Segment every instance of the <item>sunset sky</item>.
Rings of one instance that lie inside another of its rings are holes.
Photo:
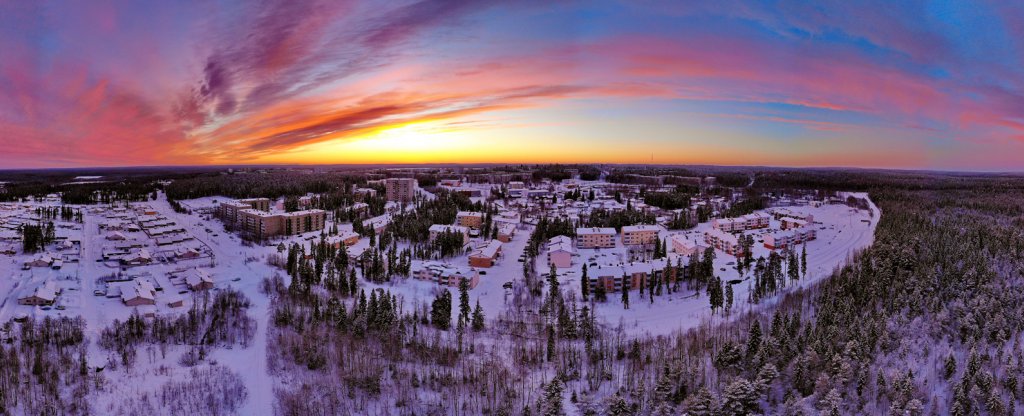
[[[964,170],[1024,170],[1024,3],[1018,0],[928,1],[541,1],[137,1],[0,1],[0,168],[148,165],[302,163],[586,162],[868,167]]]

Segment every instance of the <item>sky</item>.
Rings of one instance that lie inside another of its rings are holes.
[[[1016,0],[826,1],[485,0],[375,1],[349,0],[92,1],[0,0],[0,168],[230,164],[461,163],[638,163],[850,167],[1024,172],[1024,2]]]

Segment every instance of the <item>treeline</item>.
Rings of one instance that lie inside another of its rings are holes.
[[[116,181],[90,182],[86,183],[71,183],[57,182],[55,177],[53,182],[17,182],[6,184],[4,193],[0,193],[0,201],[23,201],[29,198],[40,200],[51,194],[59,195],[62,203],[67,204],[81,205],[101,203],[108,204],[127,201],[132,202],[145,201],[155,197],[156,186],[153,178],[146,176],[132,177]]]
[[[349,184],[365,183],[365,177],[345,172],[320,172],[316,174],[288,171],[272,171],[265,173],[224,174],[216,173],[203,174],[188,178],[177,179],[164,188],[169,199],[180,200],[211,196],[224,196],[238,199],[252,197],[278,198],[284,196],[295,196],[310,193],[329,193]]]

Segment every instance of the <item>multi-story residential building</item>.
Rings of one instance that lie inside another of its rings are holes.
[[[386,213],[379,216],[374,217],[364,220],[362,224],[364,228],[373,229],[376,234],[382,233],[390,223],[391,223],[392,219],[391,215]]]
[[[269,211],[271,202],[269,198],[251,198],[247,199],[242,199],[237,202],[247,204],[253,209],[264,211]]]
[[[621,292],[624,283],[629,290],[638,289],[642,286],[647,286],[661,279],[667,279],[665,283],[674,283],[677,278],[677,269],[666,259],[660,259],[646,262],[631,263],[623,266],[601,266],[588,270],[588,280],[592,293],[597,285],[603,285],[607,293]]]
[[[770,226],[770,221],[771,217],[767,214],[760,212],[750,213],[742,217],[745,221],[746,229],[755,229],[766,228]]]
[[[763,240],[765,247],[772,250],[781,249],[788,249],[799,244],[816,239],[816,231],[812,228],[798,228],[774,233],[766,235]]]
[[[616,232],[614,228],[607,228],[590,227],[586,228],[576,228],[577,240],[577,247],[582,248],[614,248]]]
[[[717,229],[713,229],[704,233],[705,242],[711,246],[730,255],[736,256],[740,256],[744,254],[742,245],[740,244],[739,239],[736,235]]]
[[[249,209],[253,209],[261,211],[270,211],[270,200],[266,198],[253,198],[251,199],[245,199],[234,201],[226,201],[221,203],[218,207],[216,213],[226,224],[236,224],[239,220],[238,212],[244,210]]]
[[[413,200],[417,186],[417,181],[413,178],[388,178],[385,183],[386,195],[388,201],[408,202]]]
[[[784,217],[780,219],[781,224],[780,228],[784,230],[796,228],[800,228],[805,227],[808,223],[807,221],[790,217]]]
[[[743,230],[745,227],[745,221],[741,219],[737,218],[720,218],[712,220],[712,225],[713,229],[718,230],[725,232],[730,232]]]
[[[631,226],[626,226],[622,227],[622,241],[624,245],[631,246],[653,244],[658,238],[659,227],[655,225],[635,225]]]
[[[515,234],[516,228],[516,224],[505,222],[498,222],[497,227],[498,229],[496,238],[504,243],[510,242]]]
[[[694,254],[701,255],[707,247],[699,242],[692,240],[681,234],[678,234],[671,237],[671,242],[674,250],[678,255],[688,257]]]
[[[732,218],[726,218],[716,219],[712,221],[713,228],[726,232],[736,232],[754,229],[767,228],[770,224],[770,216],[763,213],[752,213],[740,217]]]
[[[456,223],[461,226],[471,228],[481,228],[483,221],[483,213],[479,212],[461,211],[457,213],[456,219]]]
[[[489,243],[470,254],[469,259],[469,265],[473,267],[484,268],[488,268],[493,266],[501,252],[502,243],[497,240],[491,240]]]
[[[469,229],[466,227],[458,225],[434,224],[429,229],[429,240],[433,241],[441,234],[446,232],[451,233],[457,233],[463,235],[463,244],[469,241]]]
[[[565,236],[557,236],[550,239],[546,245],[546,249],[549,265],[553,265],[558,268],[567,268],[571,266],[571,261],[572,257],[575,253],[575,249],[570,238]]]
[[[773,216],[778,220],[780,220],[785,217],[787,217],[802,220],[811,223],[815,220],[812,214],[807,214],[790,210],[785,208],[778,208],[771,211]]]
[[[292,235],[321,230],[324,228],[326,220],[326,212],[322,210],[310,210],[285,213],[273,213],[250,209],[239,212],[242,229],[257,239],[261,239],[281,235]]]
[[[343,246],[349,247],[359,242],[360,236],[359,234],[351,231],[343,231],[339,235],[333,236],[327,238],[328,243],[333,245],[336,248],[340,248]]]
[[[458,287],[461,280],[466,280],[469,284],[470,289],[475,288],[479,281],[479,274],[475,269],[465,266],[459,266],[431,261],[422,262],[414,261],[411,270],[412,277],[417,279],[433,281],[440,285]]]

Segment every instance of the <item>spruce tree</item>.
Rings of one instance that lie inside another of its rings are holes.
[[[471,326],[472,330],[477,332],[481,331],[485,329],[485,317],[483,311],[481,307],[478,299],[473,313]]]
[[[807,254],[806,243],[802,245],[801,262],[801,266],[802,274],[805,278],[806,277],[807,273]]]
[[[587,266],[588,265],[584,264],[582,269],[581,282],[581,286],[582,300],[587,303],[589,296],[589,280],[587,274]]]

